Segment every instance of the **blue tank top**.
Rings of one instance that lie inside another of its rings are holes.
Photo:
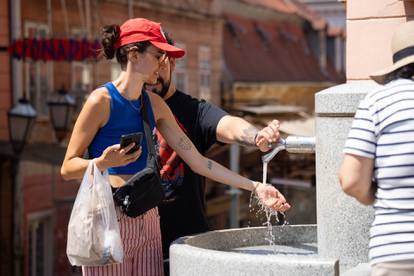
[[[146,167],[148,149],[143,124],[143,118],[141,114],[141,103],[140,99],[131,101],[123,97],[111,81],[104,85],[110,94],[111,100],[110,108],[111,107],[109,120],[103,127],[99,129],[93,140],[89,146],[88,151],[90,157],[95,158],[99,157],[105,149],[109,146],[120,143],[121,135],[139,132],[143,132],[142,147],[142,152],[138,160],[125,166],[119,167],[113,167],[108,169],[109,174],[113,175],[126,174],[134,174]],[[146,100],[150,123],[151,132],[154,133],[155,121],[149,97],[143,89],[142,93]]]

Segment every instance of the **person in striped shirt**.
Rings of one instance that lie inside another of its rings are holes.
[[[382,275],[399,276],[414,275],[414,79],[414,22],[407,22],[398,27],[392,38],[393,65],[371,75],[372,79],[383,85],[368,94],[360,103],[355,115],[344,149],[345,156],[340,169],[340,181],[343,191],[365,205],[373,205],[375,212],[375,218],[370,230],[369,255],[372,268],[372,275],[377,276]]]

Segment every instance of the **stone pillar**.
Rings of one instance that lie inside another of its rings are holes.
[[[368,249],[369,227],[373,217],[372,207],[367,207],[360,204],[355,200],[342,192],[338,179],[339,167],[343,156],[342,151],[357,105],[367,92],[376,86],[374,82],[368,81],[359,81],[359,82],[343,84],[325,90],[316,94],[315,102],[316,122],[316,166],[317,210],[318,251],[320,256],[339,259],[340,268],[342,272],[362,262],[368,262]]]
[[[414,1],[378,0],[347,0],[347,64],[346,68],[347,78],[347,83],[327,89],[316,94],[315,103],[317,138],[316,155],[318,248],[320,256],[339,259],[342,273],[360,263],[368,262],[368,249],[369,227],[373,219],[373,208],[364,206],[342,192],[338,179],[339,167],[343,157],[342,150],[356,109],[360,100],[369,92],[378,85],[369,79],[369,74],[391,64],[392,60],[390,43],[393,32],[398,25],[406,22],[408,18],[414,14]]]

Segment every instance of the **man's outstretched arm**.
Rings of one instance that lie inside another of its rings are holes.
[[[280,136],[279,131],[279,121],[275,120],[271,122],[264,128],[260,130],[245,120],[241,118],[233,116],[227,115],[220,119],[216,129],[217,140],[224,143],[237,143],[244,146],[257,146],[263,153],[269,150],[268,144],[277,142]]]

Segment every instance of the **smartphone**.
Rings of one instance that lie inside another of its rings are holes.
[[[136,132],[138,133],[134,133],[123,135],[121,136],[120,143],[121,148],[125,148],[126,147],[132,143],[135,143],[134,147],[127,152],[127,154],[133,153],[139,149],[141,145],[143,134],[142,132]]]

